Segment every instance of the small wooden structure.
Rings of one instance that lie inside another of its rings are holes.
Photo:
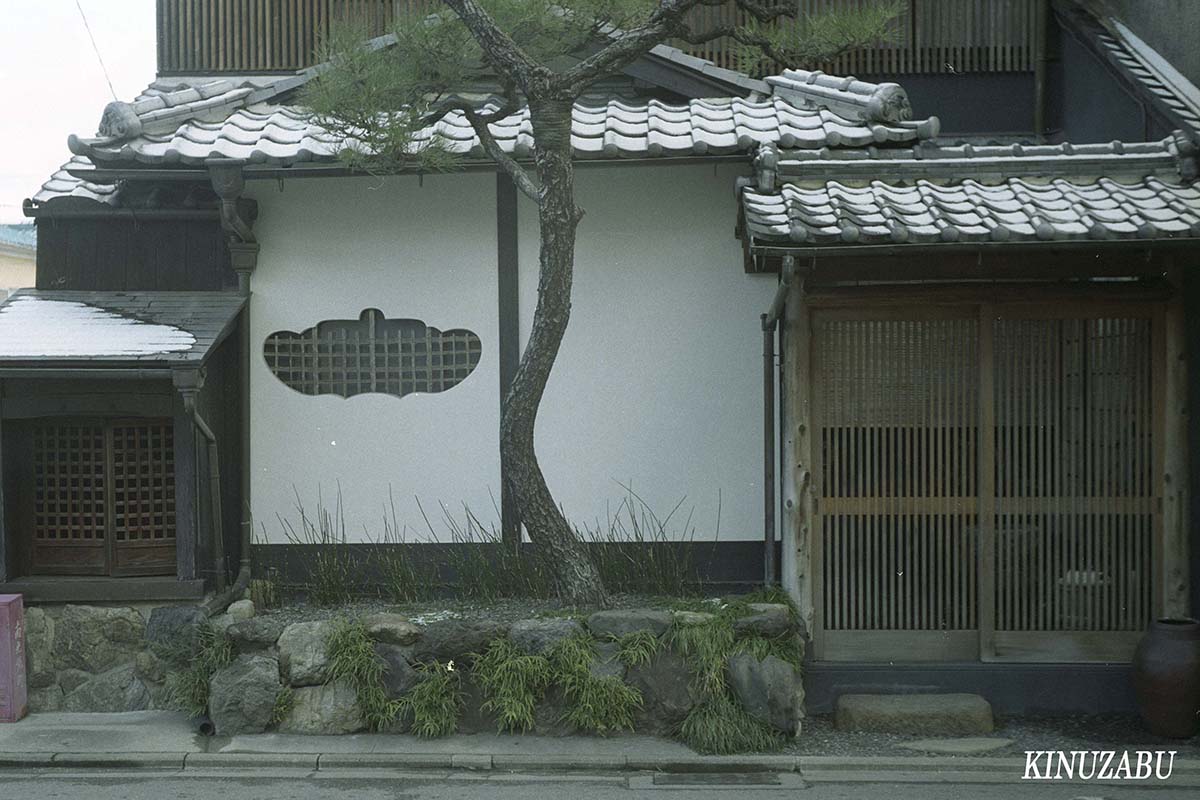
[[[0,305],[0,457],[3,479],[0,495],[0,587],[39,599],[89,599],[70,594],[85,579],[165,576],[177,585],[165,591],[166,596],[196,596],[222,572],[223,553],[237,554],[237,518],[224,525],[222,503],[237,516],[239,403],[236,329],[246,298],[231,292],[153,292],[21,290]],[[162,595],[162,582],[144,584],[128,598]],[[232,534],[228,543],[220,540],[224,528]]]
[[[743,188],[742,222],[748,270],[784,265],[787,316],[783,332],[784,463],[795,468],[785,477],[785,553],[794,560],[793,589],[811,621],[816,659],[834,661],[1125,661],[1152,616],[1185,612],[1188,602],[1186,371],[1181,268],[1200,253],[1194,142],[1180,133],[1164,142],[1132,145],[946,147],[934,145],[872,151],[867,158],[763,149],[756,182]]]

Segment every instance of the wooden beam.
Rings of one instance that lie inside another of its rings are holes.
[[[173,432],[175,455],[176,542],[177,579],[188,580],[197,578],[197,554],[199,542],[198,487],[198,465],[195,427],[191,417],[184,408],[182,396],[176,393],[173,400]]]
[[[23,594],[28,602],[95,602],[100,603],[187,600],[198,600],[204,596],[203,580],[180,580],[170,577],[126,577],[116,578],[64,576],[37,576],[0,582],[0,594],[15,593]]]
[[[956,283],[929,285],[847,286],[812,289],[808,292],[809,301],[814,307],[829,308],[845,307],[858,308],[865,304],[906,308],[932,305],[974,305],[985,303],[996,305],[1080,303],[1137,303],[1154,304],[1166,301],[1179,294],[1165,281],[1073,283],[1054,282],[997,284],[993,283]],[[1097,313],[1112,313],[1101,308]]]
[[[1190,564],[1188,423],[1188,392],[1187,385],[1188,361],[1185,307],[1181,296],[1165,306],[1163,324],[1163,369],[1163,462],[1161,475],[1162,511],[1162,544],[1160,605],[1162,614],[1168,616],[1188,616],[1190,612]],[[1178,281],[1182,278],[1173,268],[1172,277]]]
[[[780,474],[783,496],[782,532],[783,550],[782,578],[784,587],[792,598],[808,631],[814,635],[818,564],[814,559],[812,543],[815,536],[816,511],[813,478],[815,451],[813,444],[811,318],[802,280],[798,275],[789,289],[783,320],[783,380],[781,388],[781,413],[785,424],[781,444],[783,469]]]

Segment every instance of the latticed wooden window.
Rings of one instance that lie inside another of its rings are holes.
[[[264,346],[264,358],[273,374],[292,389],[308,395],[332,394],[347,397],[370,392],[402,396],[413,393],[434,393],[448,390],[464,380],[478,364],[482,353],[481,340],[473,332],[463,329],[441,331],[414,319],[386,319],[378,309],[368,309],[356,320],[328,320],[302,332],[280,331],[268,337]]]
[[[173,426],[169,419],[116,421],[48,421],[31,424],[32,483],[27,499],[32,526],[31,567],[35,574],[171,574],[175,568],[175,490]]]

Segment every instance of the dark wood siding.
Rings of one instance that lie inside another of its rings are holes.
[[[36,286],[40,289],[111,290],[215,291],[237,288],[237,278],[231,267],[219,222],[215,220],[143,220],[104,218],[59,218],[45,217],[38,220],[38,253]]]

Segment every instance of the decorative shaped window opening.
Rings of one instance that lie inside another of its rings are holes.
[[[361,394],[378,393],[402,397],[408,394],[444,392],[465,380],[478,364],[482,354],[481,340],[474,332],[464,329],[441,331],[415,319],[387,319],[380,310],[372,308],[363,311],[358,320],[326,320],[301,332],[279,331],[271,334],[264,343],[264,358],[273,375],[292,389],[306,395],[334,394],[346,398]]]

